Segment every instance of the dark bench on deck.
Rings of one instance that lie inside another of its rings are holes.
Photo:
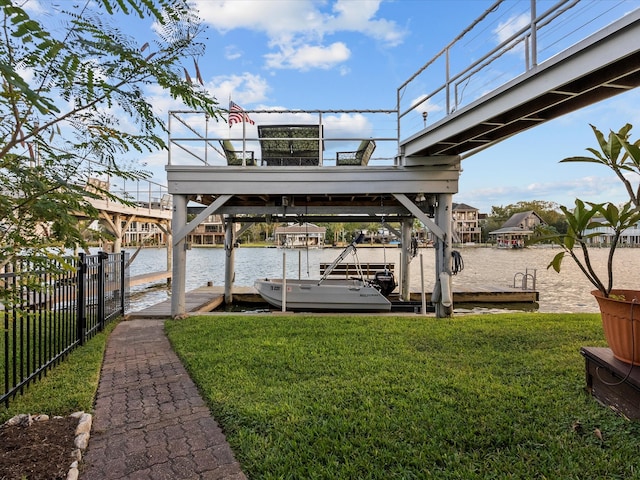
[[[319,125],[259,125],[258,130],[262,153],[262,165],[271,166],[319,166],[322,132]]]
[[[387,270],[391,272],[395,275],[395,263],[361,263],[360,265],[363,276],[368,279],[373,279],[376,273],[382,271]],[[339,263],[330,274],[328,278],[348,278],[358,276],[359,272],[356,264],[348,263]],[[330,263],[320,263],[320,273],[321,277],[331,265]]]

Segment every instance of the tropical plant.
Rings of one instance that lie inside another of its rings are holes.
[[[612,130],[607,138],[594,125],[590,125],[599,144],[600,151],[593,148],[586,149],[594,155],[592,157],[586,156],[578,156],[565,158],[560,162],[585,162],[601,164],[607,167],[613,171],[624,186],[629,196],[630,202],[634,204],[636,207],[640,207],[640,183],[634,186],[633,180],[626,174],[630,173],[635,174],[631,177],[637,181],[640,174],[640,139],[633,143],[629,140],[632,124],[627,124],[615,134]]]
[[[545,241],[550,242],[561,247],[562,251],[555,255],[548,267],[560,272],[562,262],[566,255],[572,258],[591,284],[600,291],[604,297],[609,297],[613,288],[613,259],[622,234],[626,229],[631,228],[640,222],[640,185],[636,186],[633,182],[638,180],[640,172],[640,140],[632,144],[628,136],[633,125],[627,124],[616,133],[611,131],[607,138],[594,125],[590,125],[601,149],[587,148],[594,156],[578,156],[565,158],[560,162],[587,162],[601,164],[611,169],[624,185],[630,200],[621,206],[617,206],[612,202],[600,203],[585,202],[580,199],[575,199],[575,208],[571,210],[564,206],[560,207],[568,224],[566,233],[560,233],[550,226],[542,226],[537,229],[537,235],[531,241],[535,243]],[[610,234],[609,251],[606,272],[606,281],[602,280],[593,267],[588,249],[589,239],[602,234],[596,228],[602,228]]]
[[[204,111],[215,119],[218,115],[217,102],[204,90],[196,61],[205,49],[197,39],[204,29],[186,0],[99,0],[95,2],[47,2],[49,11],[44,16],[35,9],[27,10],[30,2],[0,1],[0,270],[18,254],[29,255],[35,262],[41,256],[62,256],[66,248],[83,245],[82,225],[74,213],[85,212],[88,217],[98,218],[88,198],[102,196],[118,201],[106,188],[86,189],[88,177],[105,176],[136,180],[147,176],[138,161],[126,156],[164,149],[165,114],[154,109],[146,86],[160,87],[189,108]],[[115,14],[144,21],[149,33],[158,32],[153,41],[137,41],[115,24]],[[183,65],[186,60],[195,67],[195,83]],[[87,159],[92,161],[93,169],[87,169]],[[132,161],[133,168],[124,164]]]

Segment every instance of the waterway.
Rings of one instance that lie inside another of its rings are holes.
[[[556,248],[529,248],[514,250],[499,249],[487,247],[466,247],[455,249],[461,253],[465,268],[453,278],[453,285],[466,289],[482,288],[487,286],[508,287],[521,285],[522,273],[528,272],[536,275],[536,289],[541,293],[537,309],[541,312],[598,312],[597,304],[590,293],[593,288],[570,258],[565,258],[560,274],[546,267],[560,250]],[[319,263],[331,263],[343,250],[338,248],[312,249],[307,250],[266,248],[239,248],[235,250],[235,286],[252,286],[256,279],[264,277],[282,277],[284,255],[288,278],[320,278]],[[224,285],[225,251],[220,248],[193,248],[187,252],[186,279],[187,292],[210,282],[214,285]],[[615,275],[615,286],[619,288],[638,288],[638,273],[640,269],[640,248],[621,248],[617,251],[614,265]],[[422,257],[423,273],[425,291],[432,291],[435,279],[435,249],[421,249],[410,265],[411,290],[419,291],[421,287],[420,257]],[[147,248],[140,251],[130,268],[130,275],[166,270],[166,249]],[[135,311],[170,298],[170,290],[164,285],[132,287],[131,311]],[[397,272],[400,264],[400,250],[394,247],[376,248],[360,248],[356,251],[360,263],[390,262],[395,263]],[[595,248],[591,252],[597,272],[604,272],[608,250]],[[477,306],[474,311],[500,311],[494,306]],[[354,258],[350,255],[343,261],[352,263]]]

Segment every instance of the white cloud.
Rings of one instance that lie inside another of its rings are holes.
[[[39,0],[31,0],[26,2],[22,6],[26,12],[32,15],[36,15],[45,14],[48,10],[44,8]]]
[[[357,33],[374,39],[388,46],[398,46],[406,34],[395,22],[375,17],[381,4],[380,0],[364,0],[358,1],[338,0],[333,3],[319,2],[308,0],[247,0],[243,1],[221,0],[193,0],[200,16],[206,23],[221,33],[225,33],[236,29],[244,29],[264,33],[268,38],[267,46],[273,50],[265,55],[267,67],[277,69],[281,68],[307,70],[315,68],[328,69],[345,62],[350,58],[351,52],[344,40],[325,43],[326,36],[350,33]]]
[[[156,84],[148,85],[146,92],[150,103],[153,107],[155,113],[161,117],[166,116],[170,110],[180,110],[185,108],[184,103],[176,99],[172,98],[168,91]]]
[[[531,20],[529,14],[521,14],[513,17],[511,17],[504,22],[499,23],[494,32],[497,36],[499,44],[507,40],[512,36],[523,28],[530,24]],[[511,52],[524,53],[524,45],[521,41]]]
[[[302,45],[295,48],[282,47],[280,52],[265,55],[267,67],[271,68],[288,69],[293,69],[303,71],[307,71],[314,68],[329,69],[344,62],[350,57],[351,53],[344,43],[337,42],[325,47],[318,45],[314,46],[310,45]]]
[[[231,60],[235,60],[242,57],[243,53],[241,49],[234,45],[230,45],[224,48],[224,55],[226,59]]]
[[[314,6],[314,2],[307,0],[290,1],[286,0],[247,0],[243,1],[231,0],[194,0],[193,3],[198,10],[199,16],[208,24],[221,33],[226,33],[235,29],[246,29],[264,32],[270,37],[275,37],[283,33],[297,32],[316,29],[321,24],[320,13]]]
[[[362,114],[354,113],[342,113],[338,115],[323,115],[324,137],[328,139],[333,138],[347,138],[351,137],[356,138],[361,137],[365,138],[373,135],[373,126],[369,118]]]
[[[355,2],[351,0],[338,0],[334,5],[333,9],[336,15],[331,17],[326,23],[326,32],[334,32],[342,30],[359,32],[383,42],[389,46],[396,46],[401,44],[406,32],[398,28],[395,22],[384,19],[376,19],[375,17],[380,5],[380,0],[363,0]]]
[[[587,176],[552,182],[545,182],[514,184],[509,185],[463,191],[457,194],[456,201],[462,201],[474,206],[484,212],[489,212],[491,206],[515,204],[520,201],[543,200],[553,201],[570,208],[574,205],[575,198],[580,198],[586,201],[601,202],[613,201],[615,203],[620,203],[627,200],[627,194],[620,186],[619,180],[613,175],[607,176]]]
[[[206,82],[206,87],[223,105],[228,99],[230,95],[236,103],[243,104],[253,104],[264,101],[267,97],[269,86],[266,80],[261,76],[245,72],[239,75],[225,75],[213,77],[210,81]]]
[[[432,98],[426,99],[426,95],[424,94],[414,99],[411,103],[411,107],[415,109],[417,112],[421,113],[425,112],[432,113],[443,111],[445,109],[440,105],[431,103]]]

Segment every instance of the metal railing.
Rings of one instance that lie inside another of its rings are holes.
[[[523,290],[536,290],[537,273],[537,269],[532,269],[526,268],[524,272],[518,272],[514,275],[513,282],[513,288],[520,288]],[[531,285],[528,283],[531,282]]]
[[[397,91],[398,129],[400,138],[406,138],[441,120],[499,87],[525,73],[640,6],[637,0],[604,1],[598,0],[560,0],[542,12],[542,8],[549,5],[548,0],[507,1],[497,0],[476,20],[400,86]]]
[[[11,399],[22,393],[28,385],[42,377],[54,366],[64,360],[70,351],[79,346],[104,328],[107,323],[123,315],[129,307],[129,277],[127,265],[128,253],[110,254],[101,252],[96,255],[80,254],[78,258],[65,259],[64,263],[56,260],[21,258],[5,266],[4,271],[0,275],[0,287],[9,291],[7,305],[0,305],[4,330],[1,346],[0,370],[3,386],[0,396],[0,402],[8,406]]]
[[[114,176],[109,176],[105,171],[104,167],[97,163],[88,159],[84,159],[82,168],[79,168],[77,176],[74,180],[80,185],[84,185],[85,189],[104,199],[107,204],[111,202],[116,203],[117,199],[111,199],[106,193],[128,202],[139,208],[148,209],[150,212],[154,210],[172,210],[172,198],[168,191],[168,187],[152,180],[144,178],[135,180]]]
[[[168,120],[169,130],[169,148],[168,165],[224,166],[233,164],[229,158],[229,146],[235,158],[248,165],[254,162],[258,165],[264,164],[261,140],[280,140],[275,138],[259,138],[258,126],[275,125],[318,125],[319,136],[299,138],[293,138],[294,143],[311,139],[320,145],[316,164],[320,166],[335,166],[338,152],[356,151],[362,142],[371,140],[375,142],[375,149],[368,161],[369,165],[393,164],[396,160],[398,151],[397,110],[360,110],[244,110],[246,117],[242,122],[229,125],[224,119],[214,120],[203,112],[195,111],[170,111]]]

